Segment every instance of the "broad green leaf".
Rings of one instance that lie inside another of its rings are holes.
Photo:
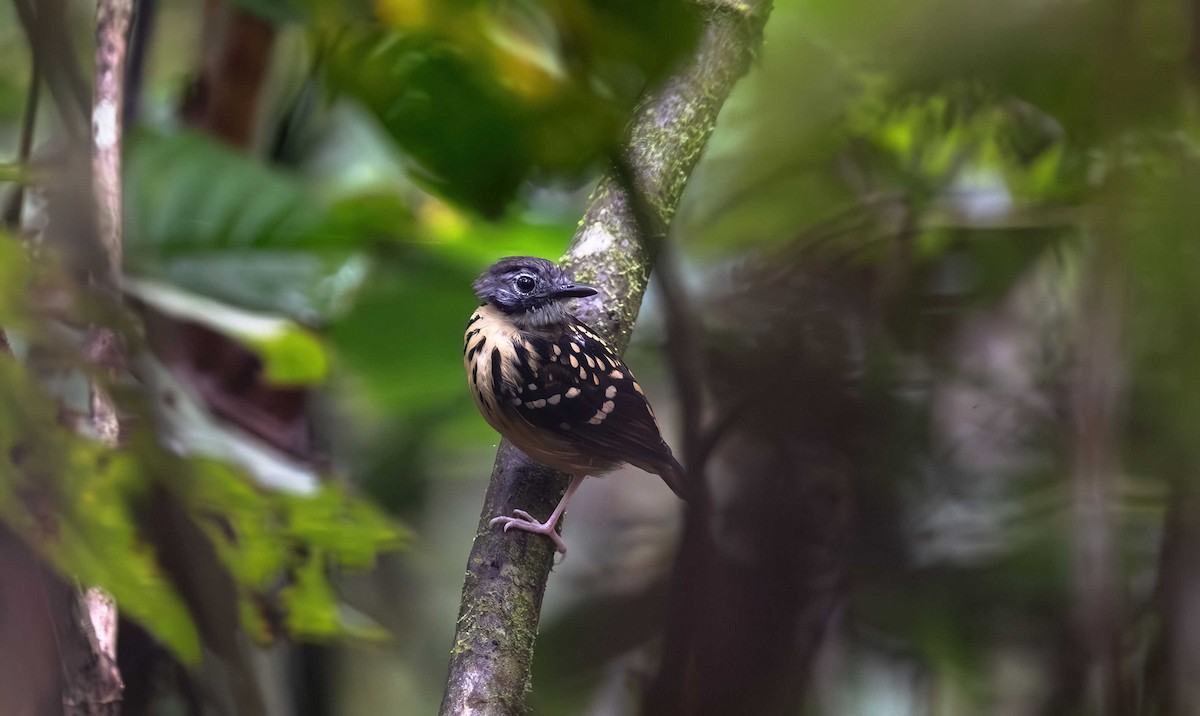
[[[413,161],[416,175],[428,188],[491,219],[502,215],[526,182],[580,181],[616,147],[639,97],[692,46],[697,28],[693,5],[679,0],[622,0],[616,3],[581,0],[500,5],[382,1],[379,12],[392,28],[353,27],[337,35],[326,71],[327,86],[365,105]]]
[[[279,385],[299,385],[320,383],[326,378],[329,366],[324,347],[314,334],[289,320],[256,314],[227,306],[203,297],[194,295],[157,282],[130,279],[125,282],[125,290],[159,311],[176,319],[194,322],[236,339],[257,353],[262,358],[266,380]]]
[[[264,375],[267,381],[279,385],[297,385],[318,383],[324,380],[328,372],[328,362],[322,345],[310,334],[301,330],[291,330],[260,338],[245,338],[248,345],[264,357],[265,370]]]
[[[415,161],[417,175],[428,186],[451,199],[473,207],[490,216],[502,214],[529,170],[529,154],[520,107],[478,62],[473,62],[448,43],[424,36],[391,35],[380,32],[358,32],[341,39],[328,66],[328,80],[336,90],[351,95],[371,110],[391,135]]]
[[[168,136],[145,133],[131,137],[125,178],[126,266],[132,274],[172,281],[181,287],[248,308],[286,313],[310,324],[327,320],[345,310],[365,279],[366,261],[362,251],[380,243],[391,242],[411,231],[411,216],[400,198],[374,189],[343,197],[319,192],[298,178],[235,153],[209,139],[186,133]]]

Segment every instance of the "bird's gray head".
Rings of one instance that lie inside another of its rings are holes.
[[[473,284],[475,294],[481,301],[495,306],[523,326],[539,327],[563,320],[566,314],[566,300],[595,295],[597,290],[589,286],[577,284],[560,268],[549,260],[533,257],[507,257],[499,260],[482,274]]]

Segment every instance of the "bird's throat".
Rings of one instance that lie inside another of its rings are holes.
[[[507,317],[518,330],[527,331],[543,332],[549,329],[564,326],[568,320],[569,314],[563,301],[555,300],[546,304],[511,313]]]

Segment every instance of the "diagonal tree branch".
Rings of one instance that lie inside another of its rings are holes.
[[[703,29],[692,58],[642,102],[633,120],[620,164],[626,165],[633,181],[624,183],[616,170],[600,181],[563,263],[577,278],[601,289],[599,297],[581,302],[579,316],[622,350],[628,343],[661,236],[643,236],[637,213],[644,205],[652,214],[650,223],[664,232],[674,215],[685,186],[713,130],[718,113],[737,80],[747,71],[761,44],[762,29],[770,9],[769,0],[702,2]],[[535,514],[548,514],[566,489],[567,477],[534,463],[507,442],[501,442],[468,564],[441,715],[523,713],[541,605],[554,554],[551,542],[537,535],[489,529],[489,518],[520,506]],[[630,197],[625,184],[631,182],[639,197]]]

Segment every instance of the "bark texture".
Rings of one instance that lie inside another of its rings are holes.
[[[685,186],[715,126],[719,111],[737,80],[747,71],[761,44],[762,29],[771,4],[764,2],[707,2],[700,6],[704,24],[692,58],[643,100],[630,127],[627,144],[618,160],[628,171],[615,171],[600,181],[563,263],[578,279],[600,288],[598,297],[580,302],[579,316],[621,350],[627,347],[661,236],[644,236],[638,226],[647,220],[664,233],[675,212]],[[568,478],[533,462],[506,441],[500,447],[469,558],[444,699],[440,711],[443,716],[523,714],[542,600],[554,553],[551,541],[537,535],[492,530],[488,520],[520,506],[536,516],[548,515],[565,490]],[[640,196],[629,196],[628,183]],[[652,216],[637,216],[645,208]]]
[[[124,74],[129,32],[133,13],[132,0],[100,0],[97,5],[95,79],[92,112],[92,189],[98,216],[99,238],[104,261],[93,273],[99,284],[107,288],[120,287],[122,255],[122,220],[121,164]],[[119,714],[124,686],[116,661],[117,606],[114,600],[100,589],[83,587],[75,594],[69,609],[70,622],[61,643],[65,674],[63,698],[64,712],[68,716],[107,716]],[[116,448],[119,440],[120,427],[116,406],[100,384],[93,381],[91,388],[91,430],[105,445]],[[106,329],[92,328],[86,350],[90,361],[111,352],[111,332]]]

